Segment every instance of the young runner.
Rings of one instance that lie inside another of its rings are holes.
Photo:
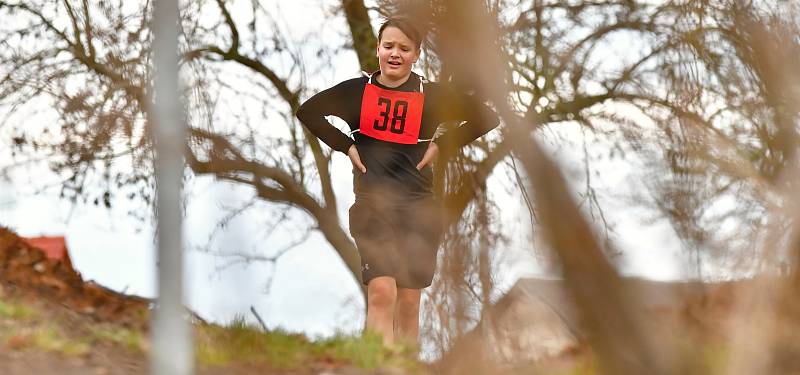
[[[380,70],[363,77],[348,80],[315,95],[300,106],[297,116],[309,131],[333,149],[348,155],[353,165],[355,202],[349,211],[350,230],[361,257],[363,282],[367,285],[367,329],[382,334],[386,345],[399,339],[416,344],[419,330],[419,304],[422,289],[431,284],[435,268],[437,251],[443,231],[441,205],[434,197],[431,163],[436,159],[440,149],[445,153],[451,152],[473,141],[498,125],[497,115],[477,98],[456,92],[442,84],[430,83],[410,70],[419,57],[423,36],[410,22],[400,17],[386,20],[379,29],[377,51]],[[339,117],[349,124],[352,139],[325,120],[328,115]],[[433,139],[439,124],[458,121],[461,125]]]

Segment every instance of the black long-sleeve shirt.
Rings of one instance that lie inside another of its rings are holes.
[[[368,76],[348,80],[315,95],[301,105],[296,115],[309,131],[333,149],[345,153],[352,144],[356,145],[359,155],[367,170],[366,174],[354,170],[354,189],[357,199],[371,199],[377,195],[385,198],[390,193],[403,200],[432,195],[432,170],[428,166],[419,172],[416,167],[428,147],[428,142],[413,144],[403,144],[387,142],[356,133],[352,139],[330,124],[325,117],[331,115],[341,118],[348,124],[351,130],[358,130],[360,122],[362,97]],[[483,103],[472,96],[459,93],[442,84],[424,83],[424,100],[419,139],[432,139],[439,125],[446,122],[464,122],[459,126],[449,130],[433,141],[440,147],[440,154],[447,155],[480,137],[498,125],[498,119],[495,113]],[[377,80],[377,73],[371,83],[383,89],[409,92],[418,91],[420,77],[412,72],[408,80],[397,88],[391,88],[381,85]]]

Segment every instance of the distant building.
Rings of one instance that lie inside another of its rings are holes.
[[[518,363],[533,362],[558,355],[579,346],[581,333],[577,317],[560,280],[529,279],[521,279],[490,310],[490,321],[484,321],[478,328],[486,338],[487,348],[497,361],[508,363]]]
[[[497,361],[512,364],[530,363],[572,352],[579,348],[585,337],[585,333],[580,323],[577,311],[562,280],[550,280],[529,278],[519,280],[507,293],[491,307],[487,317],[482,320],[471,334],[481,338],[487,352]],[[744,281],[706,283],[695,281],[682,281],[666,282],[624,277],[621,281],[637,312],[646,314],[646,328],[651,329],[655,326],[705,329],[709,332],[724,333],[728,324],[736,290]]]
[[[22,238],[26,243],[32,247],[42,250],[45,256],[49,259],[62,262],[68,269],[75,271],[73,267],[66,243],[65,237],[61,236],[45,236],[41,237]]]

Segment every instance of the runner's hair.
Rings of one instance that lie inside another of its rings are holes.
[[[420,49],[423,40],[423,36],[419,29],[412,24],[407,18],[399,17],[390,17],[385,20],[379,29],[378,36],[378,41],[380,42],[384,30],[388,27],[395,27],[402,31],[405,35],[415,43],[417,49]]]

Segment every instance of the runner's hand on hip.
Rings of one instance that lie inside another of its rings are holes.
[[[355,145],[353,144],[348,148],[347,154],[351,161],[352,165],[363,173],[366,173],[366,168],[362,162],[360,158],[359,154]]]
[[[416,169],[420,170],[435,160],[438,154],[439,150],[438,146],[435,142],[430,142],[428,147],[426,151],[423,156],[422,160],[417,164]]]

